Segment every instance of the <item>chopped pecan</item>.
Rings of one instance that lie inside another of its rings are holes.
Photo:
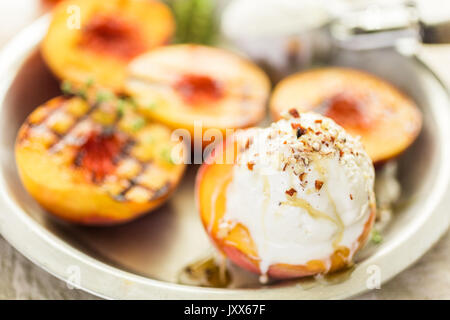
[[[304,134],[305,134],[307,130],[298,123],[291,123],[291,126],[292,128],[297,130],[296,134],[297,138],[299,138]]]
[[[322,187],[324,183],[325,182],[319,181],[321,180],[316,180],[315,183],[315,187],[318,192]]]
[[[287,189],[286,194],[287,194],[292,197],[297,191],[293,188],[292,188],[288,190]]]
[[[297,118],[300,116],[298,112],[295,108],[293,108],[289,110],[289,113],[292,117]]]
[[[304,172],[300,174],[299,177],[300,181],[302,181],[303,182],[306,176],[306,172]]]
[[[253,141],[252,137],[251,137],[247,139],[245,146],[245,150],[247,150],[253,142]]]

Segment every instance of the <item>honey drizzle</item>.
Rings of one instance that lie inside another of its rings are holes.
[[[210,219],[208,226],[208,233],[211,233],[213,229],[216,219],[217,204],[217,200],[220,195],[223,192],[221,191],[226,192],[226,188],[232,179],[232,172],[228,173],[224,178],[219,181],[218,186],[214,191],[211,198],[212,198],[212,211]]]
[[[268,178],[266,175],[263,175],[263,190],[264,200],[263,204],[262,217],[261,216],[262,222],[262,227],[264,238],[265,239],[267,238],[266,235],[265,218],[270,201],[270,186]],[[261,260],[259,263],[259,268],[263,276],[267,273],[269,266],[263,266],[263,268],[261,268]],[[267,244],[264,240],[264,248],[266,249],[267,248]]]
[[[337,210],[335,202],[329,191],[328,184],[326,183],[325,182],[324,186],[329,199],[332,205],[336,221],[335,223],[338,228],[338,232],[334,240],[333,241],[333,248],[336,250],[340,248],[339,244],[342,240],[345,226],[344,225],[341,218],[338,213]],[[325,176],[325,170],[319,163],[318,159],[316,158],[314,162],[313,162],[320,176],[322,181],[326,181]]]
[[[288,197],[288,201],[281,203],[284,204],[299,207],[307,211],[310,216],[315,219],[324,219],[330,221],[335,224],[338,230],[334,239],[332,243],[334,249],[336,250],[340,248],[340,242],[342,241],[344,230],[344,225],[337,211],[336,205],[329,191],[327,183],[324,183],[324,186],[332,205],[335,217],[333,218],[326,214],[312,207],[310,203],[303,199],[294,197]],[[325,170],[319,163],[318,159],[316,159],[313,162],[320,177],[322,181],[326,181],[325,176]]]

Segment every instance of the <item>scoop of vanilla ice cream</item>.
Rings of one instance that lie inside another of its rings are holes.
[[[298,113],[292,110],[291,115],[263,129],[252,129],[245,139],[249,139],[233,168],[233,176],[226,192],[226,211],[222,222],[223,226],[231,226],[238,222],[247,228],[255,244],[260,260],[260,270],[264,275],[272,264],[303,265],[312,260],[322,260],[331,267],[330,257],[337,248],[347,247],[350,253],[347,259],[351,260],[359,245],[359,239],[374,207],[374,168],[372,162],[357,138],[350,136],[345,130],[330,119],[314,113]]]

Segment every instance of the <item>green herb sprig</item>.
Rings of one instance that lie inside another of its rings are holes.
[[[375,229],[373,229],[372,232],[371,236],[371,240],[374,244],[378,244],[382,243],[383,239],[383,238],[379,231]]]
[[[176,164],[175,163],[174,159],[172,158],[171,153],[172,150],[170,148],[166,148],[162,150],[161,155],[162,159],[166,162],[172,165]]]
[[[218,30],[217,20],[215,14],[215,4],[214,0],[166,0],[169,6],[172,10],[176,21],[177,27],[175,37],[175,43],[194,43],[208,45],[212,45],[217,40]]]

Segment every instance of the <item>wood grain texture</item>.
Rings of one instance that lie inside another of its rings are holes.
[[[95,297],[82,291],[75,289],[69,289],[65,282],[59,280],[35,265],[19,253],[2,238],[0,236],[0,299],[94,299]]]

